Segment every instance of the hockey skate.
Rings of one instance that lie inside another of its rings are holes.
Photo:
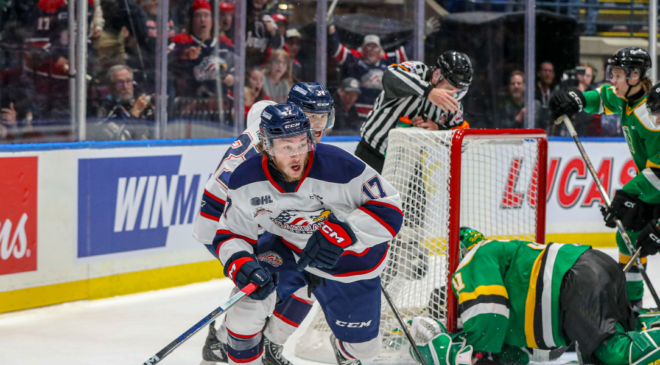
[[[355,359],[350,359],[346,357],[343,353],[338,347],[338,343],[335,336],[331,334],[330,339],[337,361],[338,365],[362,365],[362,364],[359,360]]]
[[[289,361],[283,356],[283,346],[275,343],[271,341],[265,336],[263,337],[264,341],[264,353],[262,359],[263,365],[294,365]]]
[[[227,344],[219,341],[216,335],[215,320],[209,324],[209,332],[207,336],[205,344],[203,348],[202,354],[203,360],[199,365],[214,365],[217,363],[228,363],[227,348]]]

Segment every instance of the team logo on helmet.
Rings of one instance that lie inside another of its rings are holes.
[[[271,266],[278,267],[283,263],[283,259],[281,257],[278,253],[272,251],[268,251],[257,256],[258,260],[267,263],[271,265]]]

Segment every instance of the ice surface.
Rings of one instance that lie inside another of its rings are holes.
[[[141,364],[227,299],[233,284],[226,279],[175,288],[93,301],[81,301],[0,315],[0,365],[88,365],[92,364],[113,365]],[[162,364],[198,365],[201,360],[201,351],[207,332],[205,328],[172,353]],[[284,355],[296,365],[310,365],[319,363],[298,359],[294,355],[295,342],[301,336],[313,317],[313,311],[285,345]],[[660,291],[660,257],[654,256],[649,259],[649,276]],[[645,306],[651,306],[654,302],[648,292],[644,299]],[[615,259],[618,255],[617,249],[605,249]],[[575,360],[574,354],[565,354],[561,360]]]

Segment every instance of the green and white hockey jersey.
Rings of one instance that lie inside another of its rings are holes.
[[[564,276],[580,257],[590,246],[551,243],[546,245],[523,241],[494,241],[484,240],[473,247],[462,260],[452,279],[452,286],[458,298],[459,312],[468,344],[473,346],[475,351],[500,352],[504,344],[516,347],[527,347],[545,349],[567,345],[567,341],[562,334],[560,321],[559,300],[561,283]]]
[[[651,204],[660,204],[660,125],[656,125],[650,120],[646,105],[646,96],[630,107],[627,99],[617,96],[612,86],[606,84],[595,90],[584,92],[584,96],[586,100],[585,112],[593,114],[619,114],[621,118],[622,129],[634,162],[638,171],[638,175],[627,183],[622,189],[628,193],[636,195],[644,202]]]

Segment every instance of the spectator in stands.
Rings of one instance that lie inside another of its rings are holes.
[[[268,96],[269,98],[277,103],[283,103],[286,101],[292,82],[292,63],[289,54],[283,50],[278,50],[273,53],[269,59],[265,69],[264,87],[264,91]]]
[[[285,36],[288,26],[288,21],[287,17],[281,14],[277,13],[276,13],[272,15],[271,16],[277,26],[278,33],[283,37]]]
[[[549,133],[552,126],[554,125],[548,104],[553,92],[559,89],[555,81],[555,73],[554,66],[551,62],[547,61],[540,64],[537,73],[537,84],[535,88],[536,127],[544,129]]]
[[[264,76],[262,70],[258,67],[254,67],[246,72],[246,77],[247,85],[254,91],[255,95],[255,102],[263,100],[270,100],[270,99],[263,89],[264,85]]]
[[[218,94],[216,80],[219,78],[224,86],[220,92],[227,93],[229,87],[233,86],[234,81],[233,72],[233,43],[225,36],[220,36],[219,40],[212,39],[213,29],[212,12],[211,5],[205,0],[195,0],[191,9],[192,22],[189,32],[176,35],[169,47],[169,55],[171,71],[176,76],[176,96],[211,97]],[[219,42],[218,47],[219,53],[217,57],[214,55],[216,42]]]
[[[342,67],[342,78],[351,77],[360,81],[361,93],[356,105],[360,116],[361,120],[365,120],[368,113],[372,110],[376,99],[382,90],[382,78],[388,66],[394,63],[400,63],[408,60],[406,48],[411,47],[410,44],[400,47],[393,52],[386,53],[382,48],[379,37],[375,35],[369,35],[365,36],[361,49],[350,49],[344,46],[340,41],[334,25],[331,25],[328,30],[328,51],[339,63]]]
[[[498,100],[496,107],[497,119],[495,127],[498,128],[523,128],[526,109],[524,106],[524,92],[525,88],[524,79],[524,72],[517,70],[511,73],[507,94],[500,97]]]
[[[293,80],[294,84],[302,81],[303,70],[302,65],[297,58],[297,56],[300,50],[300,42],[301,34],[297,29],[291,28],[286,31],[286,41],[285,48],[289,53],[292,59],[293,65]]]
[[[362,123],[359,118],[358,112],[355,104],[361,92],[360,89],[358,80],[354,78],[347,78],[342,81],[341,85],[333,96],[333,99],[335,103],[335,123],[333,129],[333,134],[340,134],[344,135],[349,134],[358,134]]]
[[[125,65],[115,65],[108,70],[107,76],[110,83],[109,88],[113,94],[107,96],[96,110],[90,111],[90,115],[96,116],[100,121],[90,124],[88,137],[93,140],[114,140],[147,139],[152,137],[154,114],[154,106],[151,102],[151,97],[143,93],[135,98],[133,70]]]
[[[219,7],[220,5],[220,29],[221,35],[224,35],[230,39],[233,39],[233,26],[234,8],[234,4],[227,2],[220,2]]]
[[[113,119],[153,119],[154,109],[147,94],[142,93],[139,97],[135,97],[133,70],[129,67],[125,65],[115,65],[108,70],[107,78],[108,77],[111,94],[106,97],[105,101],[95,114],[97,117]]]
[[[247,120],[247,116],[250,109],[255,102],[256,97],[256,93],[255,92],[251,87],[245,85],[244,90],[244,106],[245,112],[244,116],[245,120]]]
[[[264,62],[266,58],[266,53],[268,49],[277,50],[282,48],[283,44],[283,38],[278,32],[277,26],[271,16],[262,14],[268,0],[247,0],[246,44],[245,45],[246,56],[245,60],[246,64],[246,69],[256,66],[261,66]]]

